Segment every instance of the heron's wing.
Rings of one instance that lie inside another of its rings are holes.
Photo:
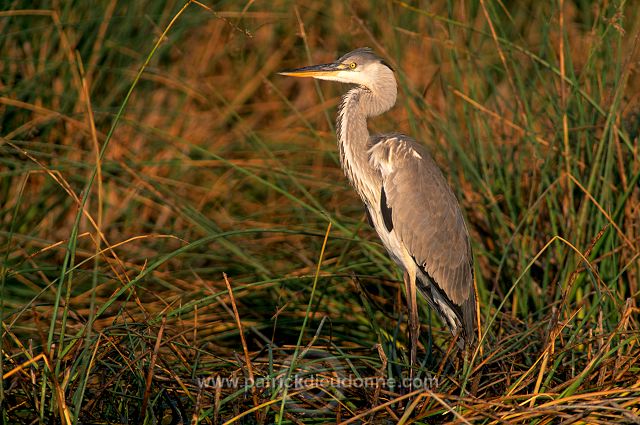
[[[381,210],[387,230],[394,230],[416,262],[429,276],[438,287],[452,301],[459,306],[470,301],[475,304],[472,271],[472,258],[467,229],[456,199],[443,175],[425,148],[407,136],[401,135],[388,135],[375,141],[369,152],[371,165],[381,173],[383,183],[381,197]]]

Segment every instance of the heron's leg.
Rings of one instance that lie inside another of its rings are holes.
[[[408,310],[409,312],[409,331],[411,343],[410,352],[410,378],[412,384],[413,378],[414,372],[413,368],[416,364],[418,339],[419,335],[419,324],[416,293],[416,272],[415,269],[404,272],[404,280],[406,292]]]

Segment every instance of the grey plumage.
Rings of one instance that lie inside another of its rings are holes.
[[[333,63],[280,72],[284,75],[315,78],[356,84],[343,96],[337,119],[337,134],[341,165],[347,177],[364,202],[369,218],[391,257],[405,271],[405,283],[409,310],[412,345],[411,360],[415,361],[418,327],[416,288],[459,339],[460,346],[467,347],[474,345],[477,330],[476,315],[476,301],[473,282],[473,262],[468,232],[458,203],[446,180],[426,149],[410,137],[398,133],[370,136],[367,127],[367,118],[384,113],[396,103],[397,85],[392,68],[368,48],[361,48],[346,54]]]
[[[372,165],[382,173],[382,190],[385,195],[387,206],[391,211],[391,221],[394,229],[418,266],[418,288],[455,334],[460,329],[465,331],[464,337],[473,339],[474,333],[467,335],[467,331],[475,331],[475,299],[472,270],[473,262],[467,229],[456,199],[444,177],[425,148],[407,136],[399,134],[375,136],[372,140],[373,145],[369,150]],[[461,311],[448,312],[447,298],[459,307]]]

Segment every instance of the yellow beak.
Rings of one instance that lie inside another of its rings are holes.
[[[339,71],[347,69],[348,67],[340,63],[332,63],[328,64],[323,64],[310,66],[289,70],[284,70],[277,73],[281,75],[302,78],[311,77],[320,78],[324,76],[328,76],[335,75]]]

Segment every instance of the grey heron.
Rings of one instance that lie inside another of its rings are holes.
[[[283,71],[281,75],[296,77],[310,77],[356,85],[343,96],[337,117],[336,128],[341,165],[348,179],[363,201],[370,222],[378,234],[390,256],[403,270],[409,317],[409,330],[411,342],[411,364],[415,365],[419,327],[416,292],[420,292],[457,339],[458,345],[464,349],[474,346],[477,329],[476,300],[473,279],[473,260],[468,231],[458,202],[442,173],[426,149],[412,138],[399,132],[370,136],[367,126],[367,119],[382,114],[395,105],[397,94],[397,85],[393,69],[369,48],[359,48],[341,57],[336,62]]]

